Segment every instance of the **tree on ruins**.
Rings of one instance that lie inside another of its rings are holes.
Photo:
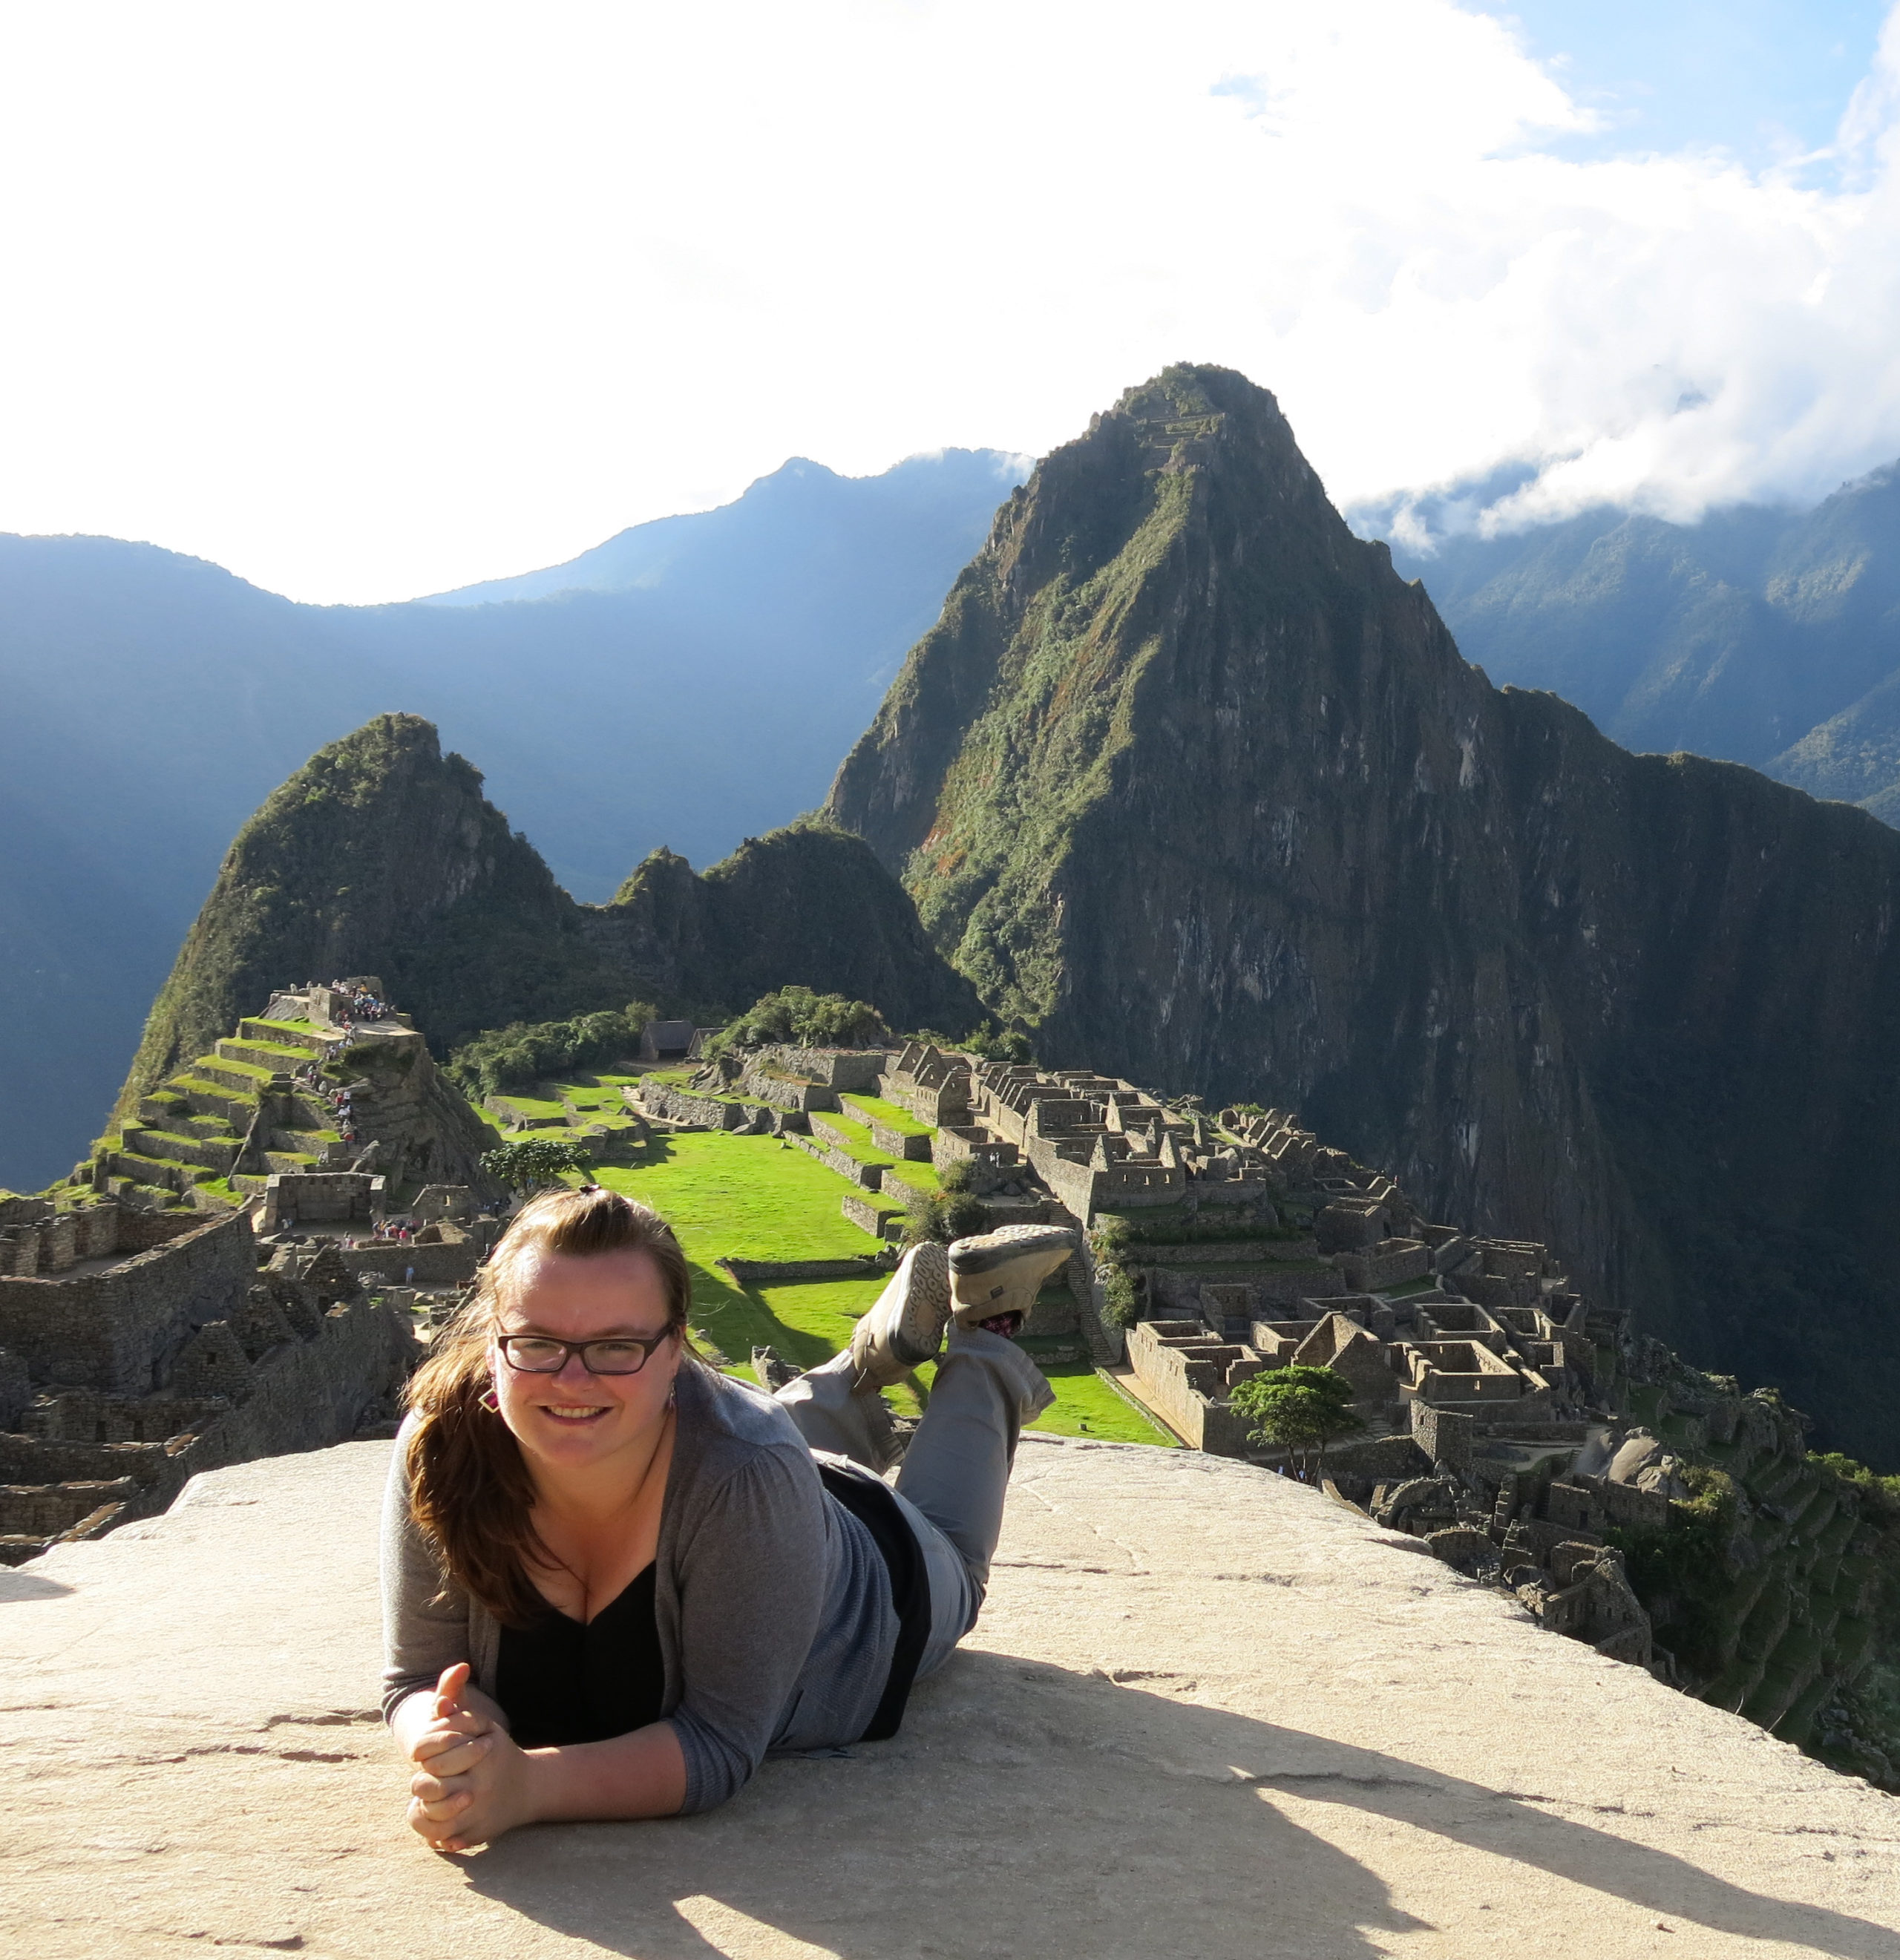
[[[1365,1424],[1349,1408],[1353,1391],[1350,1382],[1329,1368],[1296,1365],[1265,1372],[1236,1385],[1229,1398],[1235,1411],[1250,1424],[1250,1440],[1265,1446],[1282,1447],[1294,1456],[1303,1475],[1310,1477],[1318,1459],[1333,1439],[1361,1431]]]
[[[501,1145],[485,1154],[479,1161],[482,1173],[517,1192],[530,1192],[569,1172],[590,1172],[592,1161],[584,1146],[575,1141],[537,1137]]]

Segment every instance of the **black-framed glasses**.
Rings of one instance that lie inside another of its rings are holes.
[[[495,1341],[510,1367],[519,1373],[558,1374],[571,1355],[578,1355],[588,1373],[597,1376],[626,1376],[640,1373],[653,1352],[672,1338],[673,1329],[670,1328],[651,1338],[616,1337],[576,1343],[533,1335],[497,1335]]]

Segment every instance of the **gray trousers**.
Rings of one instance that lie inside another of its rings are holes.
[[[1039,1412],[1055,1398],[1045,1378],[1012,1340],[982,1329],[965,1331],[952,1325],[922,1418],[903,1457],[894,1489],[925,1559],[931,1600],[931,1628],[916,1678],[921,1679],[941,1666],[976,1621],[984,1597],[1022,1421]],[[864,1398],[852,1395],[851,1358],[848,1350],[788,1385],[776,1394],[810,1449],[847,1456],[866,1468],[877,1468]]]

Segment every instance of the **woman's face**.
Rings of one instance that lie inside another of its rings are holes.
[[[527,1373],[510,1366],[498,1345],[491,1345],[491,1364],[501,1414],[530,1459],[552,1468],[584,1468],[603,1463],[622,1449],[649,1442],[665,1414],[683,1352],[677,1338],[668,1338],[652,1351],[639,1373],[631,1375],[590,1375],[578,1354],[568,1354],[557,1373]],[[498,1314],[498,1335],[537,1335],[573,1343],[612,1339],[648,1340],[665,1335],[669,1319],[659,1268],[645,1252],[631,1250],[583,1258],[543,1254],[524,1264],[511,1297]]]

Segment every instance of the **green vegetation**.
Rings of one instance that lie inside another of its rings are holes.
[[[708,1131],[657,1137],[641,1163],[600,1167],[597,1180],[650,1204],[674,1226],[693,1270],[693,1326],[733,1371],[748,1373],[752,1348],[769,1344],[797,1367],[814,1366],[848,1344],[855,1321],[876,1301],[887,1278],[736,1286],[713,1262],[722,1256],[782,1262],[861,1255],[875,1249],[873,1241],[839,1214],[839,1198],[853,1188],[812,1157],[775,1139]],[[1154,1444],[1171,1442],[1113,1393],[1087,1366],[1058,1363],[1047,1368],[1058,1402],[1033,1427],[1058,1432]],[[890,1398],[902,1413],[916,1414],[918,1404],[908,1389],[899,1389]],[[932,1370],[918,1371],[926,1387]]]
[[[904,1136],[928,1136],[934,1134],[931,1126],[924,1123],[898,1105],[867,1095],[840,1091],[839,1099],[845,1106],[845,1114],[848,1118],[868,1125],[874,1122]]]
[[[342,971],[374,972],[435,1040],[456,1044],[488,1026],[610,1007],[626,998],[628,985],[584,935],[580,909],[555,883],[541,858],[481,794],[482,776],[461,756],[442,754],[434,727],[413,715],[385,714],[318,752],[275,792],[240,832],[150,1015],[118,1109],[129,1116],[138,1097],[228,1032],[279,986]]]
[[[657,1017],[657,1010],[648,1003],[635,1001],[621,1010],[604,1010],[570,1019],[531,1024],[518,1022],[503,1029],[486,1032],[456,1050],[446,1064],[446,1071],[472,1099],[530,1085],[565,1072],[607,1064],[634,1053],[645,1024]]]
[[[1251,1440],[1294,1452],[1303,1471],[1309,1472],[1331,1440],[1358,1432],[1365,1425],[1349,1407],[1352,1395],[1351,1383],[1329,1368],[1292,1366],[1265,1372],[1238,1384],[1230,1392],[1230,1400],[1236,1411],[1251,1424]]]
[[[915,1189],[905,1203],[904,1241],[906,1246],[931,1240],[946,1246],[956,1239],[982,1231],[985,1215],[981,1202],[965,1188],[932,1191]]]
[[[527,1192],[555,1182],[568,1173],[587,1174],[592,1169],[591,1155],[579,1141],[550,1137],[533,1137],[520,1141],[507,1143],[485,1153],[479,1161],[483,1174],[517,1192]]]
[[[1162,1431],[1084,1362],[1049,1365],[1043,1369],[1057,1395],[1057,1402],[1030,1427],[1059,1434],[1086,1437],[1100,1440],[1178,1446],[1174,1438]]]
[[[603,1166],[596,1173],[600,1183],[639,1198],[666,1216],[679,1236],[689,1259],[708,1268],[721,1256],[775,1261],[840,1258],[875,1251],[875,1242],[839,1214],[839,1197],[854,1188],[805,1153],[772,1138],[741,1138],[728,1132],[658,1134],[638,1166]]]
[[[1681,1666],[1703,1679],[1714,1679],[1724,1664],[1724,1641],[1733,1646],[1733,1628],[1726,1612],[1734,1591],[1733,1576],[1727,1568],[1727,1546],[1734,1531],[1738,1494],[1732,1478],[1711,1465],[1691,1464],[1685,1467],[1684,1480],[1692,1492],[1692,1501],[1672,1505],[1671,1524],[1662,1530],[1612,1526],[1604,1533],[1609,1544],[1623,1553],[1630,1581]]]
[[[984,1060],[1014,1064],[1033,1064],[1037,1061],[1026,1032],[1014,1027],[998,1031],[991,1022],[984,1021],[967,1036],[956,1038],[925,1027],[911,1031],[904,1039],[947,1049],[975,1055]]]
[[[1093,1231],[1098,1242],[1113,1245],[1118,1255],[1125,1255],[1131,1248],[1145,1244],[1218,1243],[1287,1241],[1305,1238],[1306,1233],[1294,1225],[1256,1220],[1251,1206],[1222,1207],[1211,1204],[1193,1214],[1176,1204],[1124,1214],[1100,1214]]]
[[[818,994],[808,988],[793,985],[758,998],[750,1008],[726,1025],[706,1045],[706,1053],[714,1056],[734,1048],[752,1048],[776,1044],[810,1047],[872,1048],[890,1041],[890,1031],[878,1010],[864,1001],[848,1000],[839,994]]]

